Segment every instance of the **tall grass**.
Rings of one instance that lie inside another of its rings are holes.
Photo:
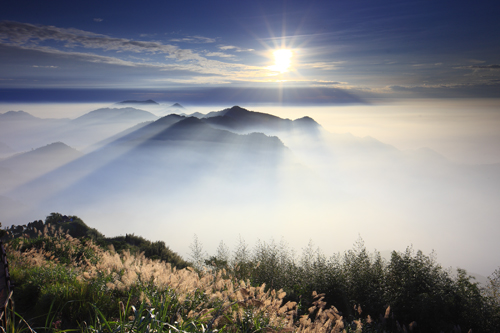
[[[166,262],[148,258],[143,254],[133,254],[126,250],[118,252],[111,246],[105,249],[95,244],[92,240],[75,238],[56,228],[44,228],[34,237],[20,237],[10,240],[7,246],[12,277],[16,283],[15,297],[18,319],[11,332],[41,331],[122,332],[228,332],[232,333],[311,332],[448,332],[472,329],[476,332],[497,332],[500,326],[498,291],[495,287],[500,278],[493,276],[488,290],[484,290],[461,270],[456,277],[437,264],[435,258],[410,249],[402,253],[394,252],[389,262],[384,261],[378,253],[368,253],[360,239],[348,252],[328,257],[311,244],[298,257],[285,243],[261,242],[251,249],[242,239],[232,252],[222,242],[214,256],[206,255],[198,239],[193,247],[195,268],[179,269]]]
[[[306,313],[305,308],[310,307],[314,300],[311,296],[313,291],[324,293],[327,304],[336,306],[346,322],[352,323],[356,321],[372,327],[384,326],[384,330],[395,331],[412,328],[424,332],[449,332],[461,327],[464,331],[500,332],[500,286],[500,273],[496,272],[491,278],[488,288],[480,285],[463,270],[459,269],[455,272],[444,268],[437,262],[435,254],[426,255],[409,247],[403,252],[393,252],[389,260],[384,260],[378,252],[369,253],[366,249],[363,242],[360,238],[349,251],[328,257],[310,243],[299,256],[288,247],[285,242],[258,242],[252,250],[244,243],[246,254],[241,262],[242,241],[234,248],[232,257],[223,260],[216,254],[204,260],[206,267],[213,269],[223,268],[238,277],[248,279],[255,284],[265,283],[273,288],[282,289],[287,293],[286,301],[293,301],[299,303],[299,313]],[[386,310],[390,306],[391,316],[384,321]],[[240,266],[244,266],[245,274],[241,273]]]

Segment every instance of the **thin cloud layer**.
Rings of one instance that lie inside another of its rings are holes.
[[[51,26],[39,26],[27,23],[11,22],[0,22],[0,45],[20,52],[24,51],[34,51],[57,57],[53,60],[57,62],[59,57],[70,57],[75,61],[80,61],[118,66],[157,69],[158,73],[178,71],[189,72],[195,74],[209,74],[226,77],[231,80],[248,79],[265,77],[269,74],[264,68],[210,59],[205,57],[234,58],[234,55],[218,52],[204,52],[204,57],[194,50],[181,48],[177,46],[153,41],[145,41],[117,38],[76,29],[68,29]],[[196,76],[189,79],[175,77],[165,78],[160,74],[152,81],[196,83]],[[210,43],[215,42],[215,39],[197,36],[187,38],[191,41]],[[204,80],[199,83],[216,82],[228,82],[227,79]],[[56,68],[61,66],[53,65],[30,65],[47,68]],[[58,48],[49,42],[62,43],[62,48]],[[146,60],[145,55],[154,56],[154,60]],[[112,56],[101,52],[114,52]],[[139,54],[138,58],[130,54]]]
[[[84,48],[120,51],[125,51],[139,53],[147,52],[152,53],[159,53],[174,54],[180,51],[175,45],[165,45],[155,42],[136,41],[120,38],[113,38],[103,35],[76,29],[69,29],[59,28],[52,26],[38,26],[26,23],[10,22],[0,22],[0,37],[5,45],[27,46],[39,45],[41,42],[50,40],[64,42],[64,46],[68,48],[73,48],[79,46]]]
[[[39,4],[36,15],[23,11],[21,4],[11,2],[2,7],[0,26],[0,47],[7,52],[0,55],[0,87],[51,87],[79,88],[93,85],[110,89],[124,87],[168,89],[177,87],[203,88],[208,84],[216,86],[246,85],[256,87],[264,83],[301,85],[305,87],[335,85],[328,82],[342,82],[342,88],[375,94],[379,97],[445,97],[456,96],[497,97],[500,91],[496,84],[500,80],[499,63],[500,47],[487,36],[500,29],[500,22],[488,6],[481,4],[473,7],[464,5],[449,6],[439,3],[404,2],[396,6],[387,0],[359,5],[354,2],[312,4],[299,2],[289,3],[224,2],[218,5],[197,1],[190,5],[153,0],[143,7],[122,3],[118,12],[113,4],[100,3],[97,12],[84,2],[76,1],[71,6],[61,2],[58,8],[60,15],[54,16],[51,8]],[[293,56],[286,72],[270,71],[277,66],[273,54],[280,49],[292,50]],[[402,87],[410,89],[392,89],[388,87]],[[47,66],[57,66],[58,72]],[[71,80],[63,71],[74,76]],[[70,14],[75,20],[67,21]],[[53,71],[43,73],[42,68]]]
[[[175,42],[194,43],[215,43],[217,39],[200,36],[187,36],[189,37],[169,39],[171,40],[169,41]]]

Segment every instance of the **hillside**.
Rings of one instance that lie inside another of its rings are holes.
[[[90,227],[86,224],[77,216],[69,216],[58,213],[51,213],[44,221],[39,220],[28,223],[25,225],[13,225],[9,228],[4,229],[6,232],[3,239],[7,241],[15,240],[21,237],[26,238],[35,239],[44,235],[50,235],[54,236],[58,233],[63,235],[66,234],[72,237],[83,241],[87,240],[91,240],[103,249],[113,248],[116,252],[123,253],[126,251],[138,255],[142,253],[148,258],[172,264],[174,267],[183,268],[187,267],[189,263],[183,260],[179,255],[168,248],[163,241],[152,242],[134,234],[127,234],[124,236],[106,237],[96,229]]]
[[[378,252],[368,253],[361,239],[341,255],[328,258],[311,244],[297,257],[285,243],[260,242],[251,250],[242,238],[232,252],[222,241],[214,255],[207,255],[197,237],[191,247],[194,268],[180,269],[188,264],[161,242],[152,242],[135,235],[106,238],[97,230],[89,227],[78,217],[52,213],[43,221],[34,221],[24,226],[12,226],[4,233],[12,278],[16,283],[14,294],[18,316],[24,316],[18,327],[28,329],[29,325],[40,328],[79,329],[86,333],[98,328],[116,329],[127,327],[129,332],[149,332],[152,328],[167,326],[181,331],[191,327],[212,328],[222,332],[244,332],[260,330],[304,333],[329,328],[329,332],[399,332],[403,331],[440,332],[456,332],[457,327],[478,332],[496,332],[500,327],[499,270],[492,275],[489,289],[481,290],[463,269],[454,274],[441,267],[433,258],[410,248],[403,252],[393,251],[389,261],[384,261]],[[83,321],[95,323],[92,330],[80,326]],[[78,302],[78,307],[69,306]]]

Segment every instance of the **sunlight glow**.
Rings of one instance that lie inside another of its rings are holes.
[[[274,51],[273,54],[275,64],[271,66],[268,67],[269,70],[282,73],[289,71],[291,64],[291,59],[293,55],[292,51],[288,49],[281,49]]]

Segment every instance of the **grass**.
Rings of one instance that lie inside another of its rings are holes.
[[[222,244],[215,255],[195,258],[196,268],[178,268],[163,260],[149,258],[143,253],[131,253],[127,248],[117,252],[112,245],[99,246],[89,237],[76,238],[53,226],[44,225],[32,237],[18,236],[9,240],[6,246],[10,264],[12,278],[15,282],[16,320],[6,329],[11,332],[148,332],[286,333],[369,332],[452,332],[472,329],[476,332],[500,332],[500,306],[498,298],[498,273],[492,277],[491,289],[483,290],[462,271],[455,277],[436,263],[434,258],[409,249],[403,253],[394,252],[390,262],[384,262],[377,253],[368,254],[361,241],[344,254],[328,258],[309,246],[298,260],[283,244],[259,243],[253,250],[242,242],[232,253]],[[194,248],[199,257],[204,253],[197,239]]]

